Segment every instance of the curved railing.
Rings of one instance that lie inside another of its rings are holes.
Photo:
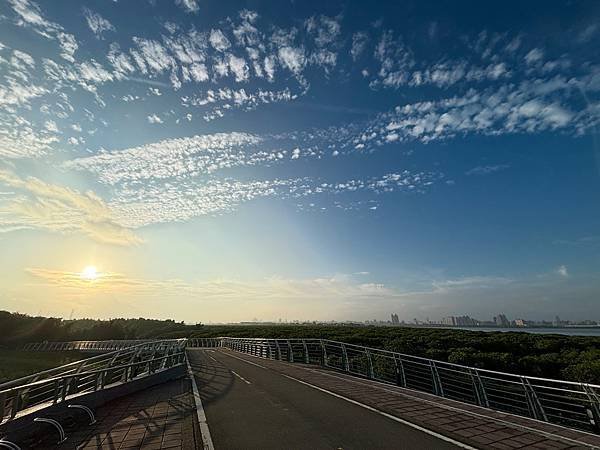
[[[73,392],[97,389],[113,381],[152,372],[159,361],[180,362],[184,356],[182,348],[225,347],[260,357],[292,362],[316,364],[350,374],[500,411],[516,414],[564,426],[600,433],[600,385],[524,376],[476,368],[379,349],[329,340],[313,339],[276,339],[219,337],[155,341],[81,341],[62,343],[31,344],[27,350],[80,350],[105,351],[115,348],[123,349],[63,366],[0,385],[0,418],[13,417],[15,413],[33,404],[51,401],[56,402]],[[143,355],[140,361],[133,360],[138,351]],[[172,348],[177,348],[178,358],[173,359]]]
[[[191,338],[187,339],[186,348],[208,348],[221,347],[223,338]]]
[[[252,339],[223,337],[220,342],[223,347],[261,357],[293,362],[312,363],[366,378],[430,393],[442,397],[528,417],[565,426],[600,433],[600,386],[589,384],[525,376],[482,369],[444,362],[378,349],[328,340],[312,339]]]
[[[185,351],[186,339],[174,339],[170,340],[157,340],[131,345],[118,350],[82,360],[0,384],[0,424],[34,408],[39,408],[55,404],[83,393],[97,391],[111,386],[147,376],[185,362]]]
[[[28,343],[23,346],[21,350],[28,351],[79,351],[100,352],[113,351],[131,347],[140,344],[156,342],[156,339],[138,339],[136,340],[124,340],[68,341],[64,342],[48,341],[44,342]]]

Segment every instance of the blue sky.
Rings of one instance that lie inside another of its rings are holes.
[[[600,316],[600,236],[598,123],[600,119],[599,3],[595,2],[506,2],[492,6],[478,2],[218,2],[197,0],[62,2],[0,1],[0,231],[0,308],[30,313],[103,317],[144,315],[190,321],[216,321],[262,319],[360,320],[387,317],[395,311],[405,320],[467,313],[484,319],[503,311],[512,317],[581,319]],[[87,265],[98,269],[93,279],[80,275]]]

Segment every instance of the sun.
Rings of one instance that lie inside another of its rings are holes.
[[[82,279],[90,281],[92,281],[96,280],[99,276],[99,274],[96,267],[94,266],[86,266],[83,270],[80,275]]]

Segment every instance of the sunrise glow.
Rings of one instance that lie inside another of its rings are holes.
[[[99,275],[99,274],[96,267],[94,266],[86,266],[81,273],[81,278],[85,280],[92,281],[98,279]]]

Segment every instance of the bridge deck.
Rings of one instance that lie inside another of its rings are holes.
[[[388,385],[368,381],[315,367],[258,358],[225,349],[187,350],[194,371],[215,448],[259,448],[263,449],[278,448],[396,448],[456,448],[462,444],[467,447],[506,449],[520,448],[549,449],[600,447],[600,437],[583,432],[579,432],[529,419],[496,412]]]

